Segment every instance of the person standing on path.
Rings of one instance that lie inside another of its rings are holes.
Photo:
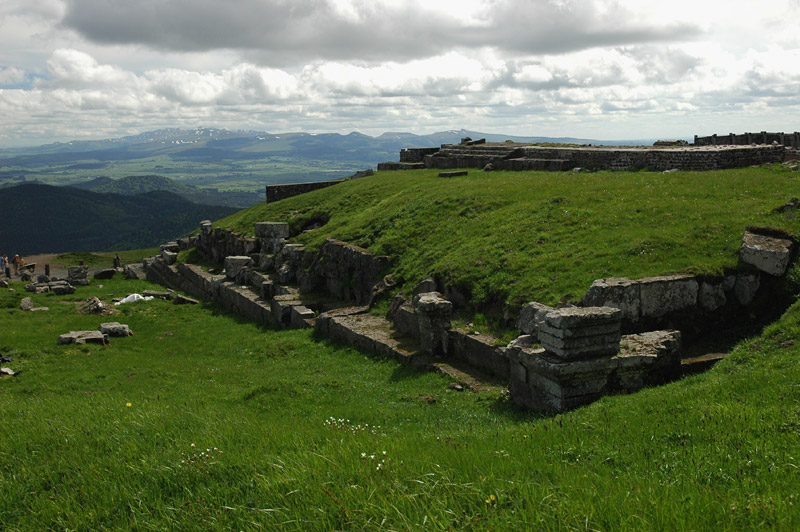
[[[6,277],[10,279],[11,276],[10,271],[9,260],[7,256],[8,255],[3,254],[2,256],[4,261],[4,270]],[[2,272],[0,272],[0,275],[2,275]]]
[[[14,275],[17,275],[19,270],[20,264],[20,258],[18,254],[15,254],[11,261],[14,267]]]

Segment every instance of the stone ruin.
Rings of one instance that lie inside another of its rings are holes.
[[[160,256],[142,261],[148,279],[205,300],[215,300],[227,308],[266,325],[289,328],[315,328],[317,332],[361,349],[450,375],[465,385],[479,389],[493,382],[507,384],[512,400],[522,407],[544,412],[561,412],[592,401],[606,394],[627,393],[681,376],[680,346],[684,330],[693,335],[692,323],[714,323],[771,298],[770,288],[784,276],[795,254],[795,240],[779,231],[750,227],[743,237],[737,270],[718,278],[682,275],[655,277],[635,280],[618,278],[596,280],[587,292],[580,307],[552,308],[533,301],[520,310],[517,324],[523,335],[504,347],[493,337],[454,327],[450,318],[458,300],[443,296],[454,291],[429,278],[415,286],[411,300],[395,295],[385,318],[367,312],[376,296],[390,287],[389,257],[373,255],[360,247],[330,238],[315,252],[289,242],[289,224],[277,222],[258,222],[253,239],[202,221],[200,234],[191,242],[201,254],[223,266],[222,274],[207,272],[198,266],[174,262],[174,244],[163,246]]]
[[[607,147],[599,146],[563,147],[548,147],[519,143],[444,144],[437,148],[410,148],[401,150],[399,162],[386,162],[378,164],[378,170],[408,170],[428,168],[448,169],[461,168],[481,168],[487,170],[529,170],[568,171],[576,168],[599,170],[637,170],[646,168],[656,171],[678,170],[697,171],[747,167],[760,164],[784,162],[786,151],[784,145],[686,146],[677,141],[661,141],[667,143],[648,148],[638,147]]]

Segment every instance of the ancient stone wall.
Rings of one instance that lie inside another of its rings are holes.
[[[315,182],[297,183],[273,185],[266,185],[266,203],[272,203],[284,199],[305,193],[324,188],[341,183],[345,179],[336,179],[338,180]]]
[[[433,147],[431,148],[405,148],[400,151],[400,162],[405,163],[416,163],[423,162],[426,155],[432,155],[441,149],[437,147]]]
[[[739,148],[723,147],[712,149],[682,148],[650,149],[564,148],[531,147],[521,148],[525,159],[545,159],[568,160],[571,167],[616,170],[627,170],[647,168],[657,171],[675,169],[689,171],[698,171],[737,168],[783,161],[785,149],[781,146],[743,146]]]
[[[775,142],[781,145],[794,148],[800,148],[800,132],[789,133],[779,132],[763,132],[753,133],[736,134],[732,133],[726,134],[716,134],[702,137],[694,135],[694,146],[737,145],[770,144]]]
[[[426,168],[450,169],[455,168],[492,168],[502,170],[540,170],[559,171],[570,170],[576,167],[603,170],[635,170],[647,168],[656,171],[673,170],[698,171],[745,167],[760,164],[782,162],[785,157],[785,148],[780,145],[759,145],[692,147],[634,148],[583,147],[548,147],[503,143],[499,144],[465,145],[443,145],[440,149],[406,150],[401,151],[401,161],[396,163],[387,162],[379,164],[379,170],[416,169],[422,167],[418,160],[421,156]]]

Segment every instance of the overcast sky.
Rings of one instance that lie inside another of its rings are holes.
[[[800,130],[800,0],[661,0],[0,0],[0,147],[114,137],[167,127],[220,127],[268,131],[359,132],[374,135],[390,130],[422,133],[461,128],[509,134],[610,139],[690,137],[694,134]]]

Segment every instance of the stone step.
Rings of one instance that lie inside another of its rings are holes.
[[[449,376],[462,386],[477,391],[501,391],[506,388],[504,383],[477,370],[465,361],[432,357],[422,352],[417,341],[412,337],[398,331],[390,321],[382,317],[368,314],[366,307],[348,307],[324,313],[317,317],[315,328],[321,333],[353,347],[395,359],[405,364],[409,364],[428,371],[434,371]]]
[[[465,388],[473,390],[477,392],[501,392],[507,389],[507,384],[482,372],[465,362],[448,359],[437,358],[433,358],[425,356],[418,356],[412,362],[413,365],[431,371],[435,371],[451,378]]]

